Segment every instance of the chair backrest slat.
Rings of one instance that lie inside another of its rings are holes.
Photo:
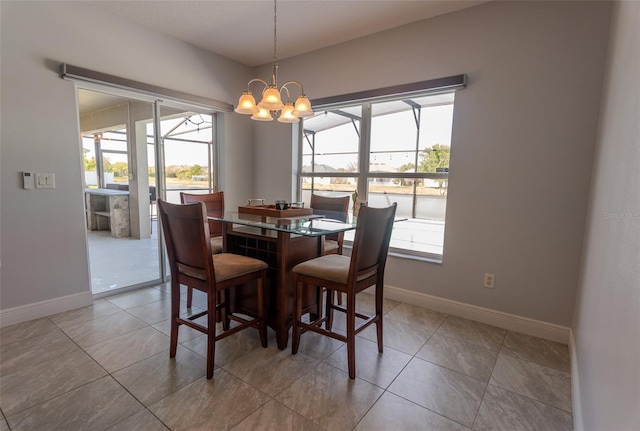
[[[220,191],[218,192],[203,194],[194,194],[182,192],[180,194],[181,201],[183,204],[197,202],[204,202],[206,207],[206,215],[212,217],[222,217],[224,214],[224,192]],[[208,220],[210,236],[214,237],[222,235],[222,222]]]
[[[206,222],[206,213],[205,204],[201,202],[179,205],[166,202],[159,198],[158,205],[172,276],[178,279],[183,275],[201,280],[211,279],[214,284],[215,282],[211,252],[209,226]]]
[[[358,217],[356,230],[351,257],[350,271],[349,278],[351,283],[361,276],[376,271],[381,274],[385,267],[397,204],[393,203],[389,208],[374,208],[366,206],[361,207]]]
[[[342,221],[346,221],[347,217],[350,199],[350,196],[336,197],[323,196],[314,194],[311,194],[310,206],[313,210],[314,214],[319,214],[326,217]],[[342,240],[343,234],[330,234],[325,237],[326,239],[335,240]]]

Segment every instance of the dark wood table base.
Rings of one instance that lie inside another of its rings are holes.
[[[268,310],[267,314],[268,324],[276,332],[278,349],[283,349],[287,347],[289,330],[292,326],[293,308],[293,285],[292,268],[299,263],[319,256],[322,249],[322,237],[296,236],[292,237],[290,233],[243,226],[234,226],[229,223],[223,223],[224,246],[225,252],[233,253],[247,256],[262,260],[269,265],[267,272],[268,284]],[[234,311],[252,316],[256,313],[255,299],[248,293],[256,290],[239,288],[234,294],[232,301],[232,307]],[[303,314],[309,312],[318,313],[319,293],[306,288],[309,292],[303,303]]]

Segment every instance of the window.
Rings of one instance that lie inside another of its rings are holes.
[[[327,108],[316,108],[316,115],[303,121],[300,157],[300,187],[302,200],[308,203],[312,193],[340,196],[357,192],[359,198],[375,208],[398,202],[397,221],[394,226],[390,249],[392,253],[418,256],[441,260],[443,252],[452,128],[455,93],[450,91],[445,93],[403,96],[392,96],[374,101]]]
[[[102,132],[91,133],[82,136],[84,157],[85,181],[85,185],[89,187],[107,187],[107,184],[114,184],[118,182],[128,183],[128,164],[127,141],[126,128],[113,128],[115,129]]]
[[[175,203],[180,203],[180,192],[197,193],[210,193],[215,190],[217,180],[215,137],[216,114],[202,114],[191,111],[175,114],[167,108],[163,108],[161,112],[160,131],[162,141],[164,169],[162,177],[166,200]],[[155,170],[155,163],[150,158],[150,180],[156,181]],[[152,137],[153,129],[153,123],[148,123],[147,128],[148,134]],[[149,144],[153,146],[152,140]]]
[[[215,164],[214,130],[215,114],[202,114],[188,111],[177,114],[162,106],[162,112],[168,114],[160,120],[160,129],[163,144],[164,178],[167,200],[179,203],[179,192],[186,191],[193,193],[209,193],[215,189],[216,172],[214,168]],[[85,169],[85,182],[88,187],[109,187],[109,184],[127,184],[129,180],[129,159],[127,147],[127,128],[116,128],[112,130],[85,133],[82,137]],[[149,109],[149,117],[141,120],[146,130],[148,175],[150,186],[156,187],[155,149],[154,144],[154,126]]]
[[[342,196],[353,193],[357,188],[360,145],[360,124],[362,116],[362,106],[353,106],[322,112],[309,119],[304,121],[302,160],[302,198],[304,202],[310,203],[311,191],[321,191],[326,195]]]

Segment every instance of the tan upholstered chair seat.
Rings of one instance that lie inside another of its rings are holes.
[[[240,255],[225,253],[213,255],[216,282],[220,282],[254,272],[254,271],[265,269],[269,266],[265,262]],[[190,267],[186,265],[178,264],[178,268],[181,273],[194,278],[202,280],[206,280],[206,273],[201,269]]]
[[[216,282],[221,282],[233,278],[239,277],[243,275],[251,273],[258,270],[266,269],[268,266],[265,262],[245,256],[226,253],[221,253],[219,254],[213,255],[214,267]]]
[[[300,274],[331,281],[342,284],[346,284],[348,277],[351,258],[347,256],[333,254],[323,256],[307,261],[300,263],[293,268],[293,272]],[[360,275],[357,279],[357,281],[364,279],[374,273],[372,273]]]
[[[318,278],[330,280],[339,283],[346,284],[348,276],[350,264],[350,257],[334,254],[330,254],[300,263],[293,268],[293,272]]]
[[[216,237],[212,237],[210,238],[211,248],[212,254],[218,254],[223,252],[223,240],[222,236],[218,236]]]

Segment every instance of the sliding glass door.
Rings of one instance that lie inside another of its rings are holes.
[[[160,196],[175,202],[179,201],[179,191],[193,189],[205,192],[215,188],[214,148],[214,116],[179,106],[158,105],[154,102],[122,97],[82,89],[78,92],[83,156],[86,222],[92,291],[95,298],[127,290],[157,284],[165,279],[160,233],[158,229],[156,201]]]
[[[197,193],[210,193],[216,189],[217,173],[215,166],[216,154],[214,142],[215,132],[215,116],[194,111],[177,110],[161,104],[160,109],[160,141],[162,150],[161,155],[163,170],[162,180],[165,199],[170,202],[180,203],[180,192]]]

